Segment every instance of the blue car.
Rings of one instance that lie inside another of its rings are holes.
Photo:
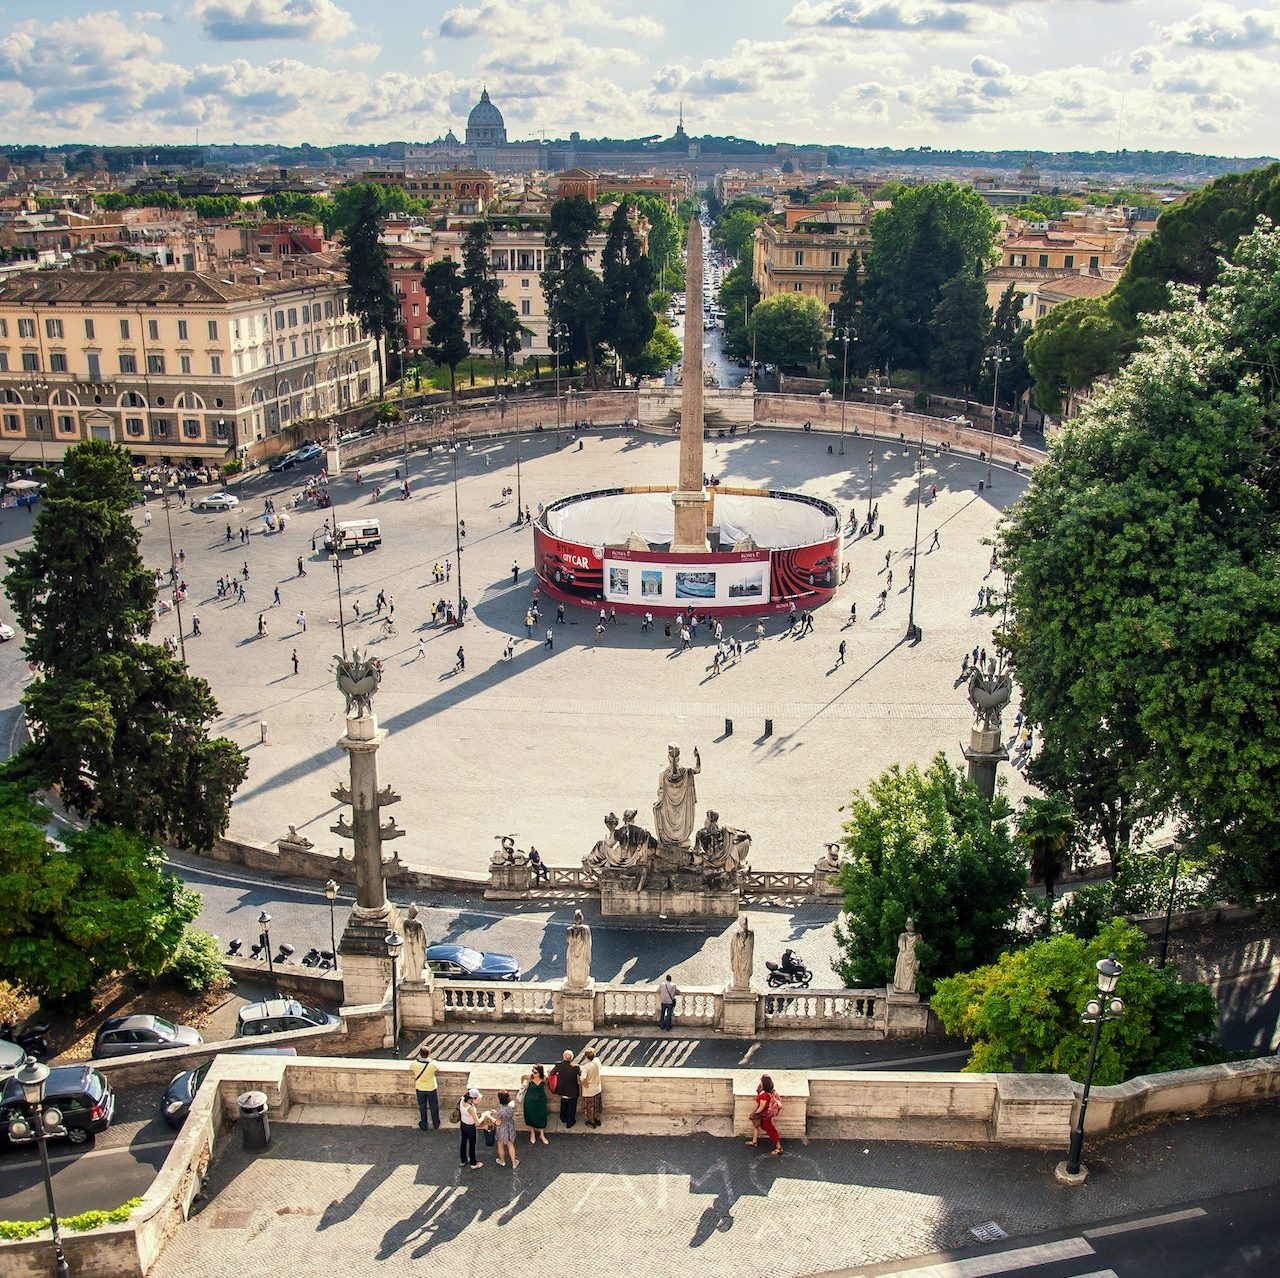
[[[510,955],[492,952],[481,952],[467,946],[452,944],[439,944],[428,947],[426,954],[426,965],[436,978],[466,980],[519,981],[521,973],[519,962]]]

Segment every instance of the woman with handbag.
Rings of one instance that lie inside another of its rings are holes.
[[[481,1098],[481,1093],[473,1088],[469,1088],[460,1100],[458,1109],[460,1128],[460,1163],[478,1169],[481,1165],[477,1159],[476,1145],[477,1129],[480,1119],[476,1104]]]
[[[522,1104],[522,1110],[524,1121],[530,1132],[530,1143],[535,1143],[540,1138],[543,1145],[548,1144],[545,1133],[548,1120],[548,1096],[545,1073],[542,1065],[534,1065],[529,1074],[523,1075],[521,1080],[524,1085],[524,1096]]]
[[[508,1092],[501,1090],[498,1094],[498,1107],[494,1114],[495,1123],[494,1132],[497,1148],[497,1156],[496,1161],[499,1166],[507,1166],[505,1155],[510,1154],[510,1165],[513,1169],[518,1166],[516,1147],[515,1107]]]
[[[760,1080],[756,1096],[756,1104],[750,1120],[756,1129],[751,1139],[746,1142],[749,1147],[758,1146],[760,1129],[767,1136],[774,1146],[772,1151],[773,1155],[782,1155],[783,1149],[774,1121],[781,1112],[782,1104],[776,1092],[774,1084],[770,1076],[764,1073]]]

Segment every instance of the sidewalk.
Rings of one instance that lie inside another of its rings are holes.
[[[1086,1144],[1091,1180],[1079,1190],[1058,1186],[1051,1171],[1064,1152],[829,1141],[791,1144],[782,1158],[716,1137],[624,1138],[600,1134],[569,1140],[552,1125],[549,1148],[521,1144],[518,1170],[499,1168],[481,1145],[482,1169],[459,1168],[455,1126],[421,1134],[406,1109],[403,1128],[276,1124],[268,1153],[246,1156],[235,1137],[210,1172],[203,1210],[176,1233],[153,1272],[153,1278],[219,1278],[226,1273],[447,1273],[476,1278],[510,1278],[511,1273],[606,1274],[613,1278],[654,1278],[658,1275],[788,1278],[974,1245],[973,1227],[993,1220],[1013,1238],[1138,1213],[1173,1209],[1229,1192],[1280,1182],[1280,1110],[1267,1108],[1153,1127],[1130,1137]]]

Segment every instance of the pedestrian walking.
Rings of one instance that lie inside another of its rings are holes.
[[[199,636],[201,633],[201,627],[200,620],[198,615],[193,615],[193,621],[192,619],[193,628],[192,632],[194,636]]]
[[[292,651],[291,657],[293,668],[293,672],[296,676],[299,673],[300,665],[298,654],[295,647]]]
[[[783,1154],[783,1148],[774,1122],[783,1108],[770,1075],[765,1074],[761,1076],[757,1091],[755,1108],[751,1116],[752,1125],[763,1131],[773,1145],[772,1153],[777,1156]],[[753,1148],[759,1144],[759,1129],[746,1143]]]
[[[914,565],[910,565],[908,571],[908,585],[912,585],[914,582],[914,574],[915,570]]]
[[[564,624],[565,620],[565,606],[562,602],[557,604],[556,619],[556,624]]]
[[[581,1112],[585,1125],[597,1128],[601,1127],[602,1097],[602,1084],[599,1063],[596,1059],[595,1048],[587,1047],[582,1054],[580,1085],[581,1097]]]
[[[598,645],[605,633],[605,627],[603,623],[598,623],[595,629],[595,641]]]
[[[226,530],[225,541],[229,543],[232,539],[232,527],[229,522],[226,526]]]
[[[301,555],[297,559],[297,576],[302,577],[307,575]]]
[[[741,639],[735,639],[733,642],[735,656],[736,660],[741,660],[743,655],[744,648]]]
[[[428,1130],[428,1117],[432,1128],[438,1130],[440,1125],[437,1065],[430,1060],[430,1051],[425,1043],[420,1046],[416,1055],[410,1062],[420,1117],[419,1126],[421,1130]]]
[[[532,637],[534,620],[531,610],[528,610],[525,616],[524,623],[526,627],[526,637]]]
[[[257,629],[259,637],[267,637],[267,629],[264,614],[259,613]]]
[[[274,588],[273,595],[273,606],[281,606],[281,598],[278,586]]]
[[[659,1005],[659,1027],[665,1031],[671,1031],[676,1001],[680,991],[669,972],[658,986],[657,993]]]
[[[971,653],[972,660],[975,665],[978,663],[980,649],[978,645],[975,645]]]
[[[987,653],[985,647],[980,649],[980,666],[984,669],[987,665]]]
[[[445,580],[447,581],[451,579],[451,559],[446,557],[445,568]]]
[[[512,585],[517,584],[519,575],[518,563],[513,561],[512,570]]]
[[[680,635],[682,646],[682,650],[691,650],[692,642],[691,631],[687,626],[681,629]]]
[[[718,649],[713,659],[711,672],[712,676],[718,676],[721,672],[722,653]]]
[[[425,656],[425,642],[423,637],[419,635],[418,642],[417,655],[415,659],[423,659]]]
[[[477,1160],[476,1151],[477,1128],[480,1120],[477,1103],[482,1097],[480,1092],[474,1088],[469,1088],[459,1102],[460,1139],[459,1152],[461,1164],[478,1169],[481,1165]]]
[[[887,580],[887,586],[892,589],[893,579],[893,573],[891,568],[888,573]]]
[[[566,1049],[561,1060],[552,1068],[551,1077],[554,1091],[560,1102],[560,1119],[565,1128],[572,1128],[576,1123],[577,1108],[581,1090],[580,1085],[581,1069],[573,1060],[573,1051]]]
[[[885,557],[885,561],[884,570],[888,570],[890,565],[891,557],[891,552],[886,552]]]
[[[460,602],[460,610],[459,615],[460,621],[465,619],[466,616],[469,609],[469,602],[467,597],[463,596]]]
[[[548,1119],[548,1096],[545,1073],[543,1066],[535,1064],[528,1074],[522,1075],[521,1103],[524,1122],[529,1131],[530,1144],[540,1142],[547,1145],[545,1131]]]
[[[755,641],[758,645],[762,641],[765,634],[765,626],[763,620],[757,622],[755,629]]]
[[[238,601],[242,603],[247,601],[247,596],[244,584],[240,583],[238,587]]]
[[[931,551],[936,548],[940,548],[940,539],[938,530],[934,530],[933,537],[929,550]]]
[[[850,615],[850,620],[851,624],[856,624],[857,618],[857,605],[856,601],[851,604]]]
[[[846,656],[846,641],[842,639],[838,646],[838,654],[835,665],[844,665]]]
[[[494,1114],[494,1137],[497,1150],[496,1164],[502,1166],[519,1167],[515,1144],[516,1140],[515,1109],[509,1091],[498,1091],[498,1107]],[[509,1164],[504,1156],[509,1155]]]
[[[361,609],[359,599],[353,601],[353,609],[354,617],[358,622],[361,618]]]
[[[887,599],[887,590],[882,589],[879,595],[879,609],[882,610],[885,608]]]
[[[296,617],[296,624],[298,629],[305,633],[307,629],[307,624],[306,615],[304,610],[300,610]]]
[[[455,669],[460,672],[465,671],[465,654],[463,646],[459,645],[456,654],[456,665]]]
[[[609,624],[612,625],[616,624],[617,617],[616,608],[610,607],[609,612]]]
[[[969,670],[970,658],[969,654],[967,652],[963,655],[962,662],[961,673],[962,677],[967,675]]]

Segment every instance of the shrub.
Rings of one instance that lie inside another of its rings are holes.
[[[222,961],[221,942],[204,930],[188,926],[165,972],[190,994],[227,988],[231,982],[230,972]]]
[[[72,1216],[59,1218],[61,1228],[77,1232],[94,1229],[109,1223],[120,1223],[128,1219],[133,1209],[142,1202],[141,1197],[136,1197],[112,1210],[91,1210]],[[0,1240],[18,1240],[34,1237],[50,1226],[49,1217],[34,1221],[0,1221]]]

